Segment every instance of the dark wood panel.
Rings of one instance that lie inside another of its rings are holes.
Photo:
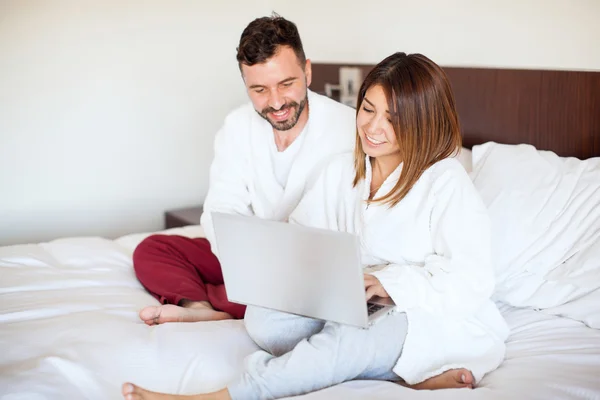
[[[562,156],[574,156],[582,159],[600,156],[600,72],[496,69],[446,67],[445,70],[452,84],[456,99],[463,137],[464,145],[468,147],[490,141],[510,144],[529,143],[540,149],[553,151]],[[324,64],[314,63],[311,89],[324,94],[324,83],[337,84],[340,64]],[[344,64],[361,67],[364,77],[373,66]]]

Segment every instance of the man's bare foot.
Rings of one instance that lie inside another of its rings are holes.
[[[227,389],[223,389],[217,392],[205,394],[185,396],[187,395],[171,395],[148,391],[130,383],[125,383],[122,387],[122,394],[125,400],[232,400]]]
[[[419,390],[432,390],[441,389],[464,388],[468,388],[472,389],[475,383],[471,371],[462,368],[460,369],[454,369],[446,371],[439,375],[435,376],[415,385],[408,385],[408,387]]]
[[[178,306],[173,304],[169,304],[157,306],[148,306],[141,310],[139,314],[140,318],[148,325],[156,325],[168,322],[188,322],[211,321],[230,319],[234,318],[230,314],[214,310],[208,302],[191,302],[187,301],[183,306]]]

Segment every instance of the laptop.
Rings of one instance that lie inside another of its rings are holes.
[[[367,303],[365,296],[363,269],[361,263],[359,237],[352,234],[251,217],[213,212],[212,217],[218,252],[228,298],[231,302],[262,307],[322,320],[366,328],[393,310],[394,304],[390,298],[373,298]]]

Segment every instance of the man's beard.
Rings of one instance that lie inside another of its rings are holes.
[[[269,122],[274,129],[280,131],[286,131],[292,129],[296,125],[298,121],[300,116],[305,108],[307,104],[307,96],[299,103],[295,102],[286,103],[278,110],[273,109],[275,108],[270,107],[264,108],[261,112],[257,111],[260,116]],[[279,122],[277,121],[273,121],[268,118],[268,114],[272,112],[281,111],[288,109],[288,108],[292,108],[296,110],[287,120]]]

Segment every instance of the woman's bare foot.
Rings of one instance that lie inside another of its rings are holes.
[[[171,395],[148,391],[130,383],[125,383],[122,387],[122,394],[125,400],[232,400],[227,389],[223,389],[217,392],[205,394],[185,396],[187,395]]]
[[[230,319],[234,318],[230,314],[214,310],[208,302],[187,302],[182,306],[178,306],[173,304],[169,304],[157,306],[148,306],[141,310],[139,314],[140,318],[148,325],[156,325],[168,322],[188,322],[211,321]]]
[[[471,371],[462,368],[460,369],[454,369],[446,371],[439,375],[435,376],[415,385],[408,385],[408,387],[419,390],[434,390],[441,389],[464,388],[468,388],[472,389],[475,383]]]

